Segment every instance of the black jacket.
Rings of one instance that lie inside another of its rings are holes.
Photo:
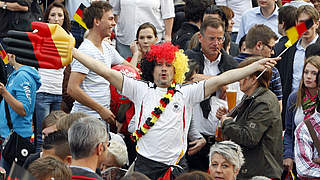
[[[218,65],[218,68],[220,71],[222,73],[229,70],[236,68],[238,66],[238,62],[235,60],[234,60],[232,56],[228,55],[225,51],[221,49],[221,59]],[[184,53],[189,57],[187,58],[192,59],[199,64],[199,74],[203,74],[204,66],[204,61],[205,59],[203,53],[200,49],[201,49],[201,44],[199,43],[197,47],[191,50],[188,50]],[[211,109],[209,101],[209,99],[208,99],[201,102],[200,105],[203,112],[203,116],[207,119],[210,111]]]
[[[172,40],[172,43],[175,45],[177,45],[182,49],[186,50],[188,45],[188,43],[194,34],[198,32],[200,30],[196,25],[186,22],[184,22],[181,27],[175,34]]]

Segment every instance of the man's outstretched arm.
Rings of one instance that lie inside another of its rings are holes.
[[[72,51],[72,56],[89,69],[101,76],[110,82],[117,90],[122,91],[123,77],[123,76],[119,71],[113,70],[107,67],[104,63],[93,58],[84,54],[77,49],[73,48]]]
[[[262,71],[266,68],[270,68],[273,67],[280,58],[265,58],[249,65],[244,67],[227,71],[218,76],[215,76],[208,79],[205,83],[205,97],[209,96],[213,93],[221,86],[229,84],[240,80],[244,78],[257,71]]]

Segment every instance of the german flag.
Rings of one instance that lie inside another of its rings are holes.
[[[83,3],[81,3],[75,14],[73,16],[74,20],[80,24],[80,25],[86,29],[88,29],[82,19],[83,15],[83,12],[86,7]]]
[[[2,45],[0,43],[0,56],[4,63],[7,64],[8,64],[8,56],[5,51]]]
[[[298,24],[297,25],[292,27],[287,30],[286,29],[286,33],[289,39],[286,43],[285,46],[288,48],[294,44],[294,43],[298,41],[298,40],[302,35],[305,32],[310,28],[312,27],[314,23],[312,18],[311,18],[307,20]]]

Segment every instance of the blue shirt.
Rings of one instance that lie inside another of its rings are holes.
[[[253,8],[245,12],[244,13],[242,16],[239,30],[236,42],[237,43],[239,44],[240,39],[246,34],[247,34],[250,28],[257,24],[263,24],[269,27],[276,33],[279,38],[282,35],[278,34],[278,7],[276,7],[271,16],[267,17],[264,17],[261,12],[260,7],[255,7],[257,8]]]
[[[292,91],[290,92],[297,91],[300,83],[300,81],[302,77],[303,68],[304,64],[305,54],[305,47],[304,49],[301,45],[301,40],[300,38],[298,42],[296,45],[296,50],[294,58],[293,67],[293,72],[292,87]],[[312,42],[307,45],[309,45],[315,43],[319,36],[317,34],[316,36],[312,41]]]

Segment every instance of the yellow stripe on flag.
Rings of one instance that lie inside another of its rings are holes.
[[[8,64],[8,56],[2,46],[1,44],[0,46],[0,56],[4,63],[7,64]]]
[[[293,27],[292,27],[287,30],[286,29],[286,33],[290,42],[291,42],[291,45],[298,41],[299,37],[299,34],[295,26]]]
[[[74,19],[74,20],[80,24],[80,25],[86,29],[88,29],[80,16],[76,13],[76,15],[75,13],[73,17]]]

